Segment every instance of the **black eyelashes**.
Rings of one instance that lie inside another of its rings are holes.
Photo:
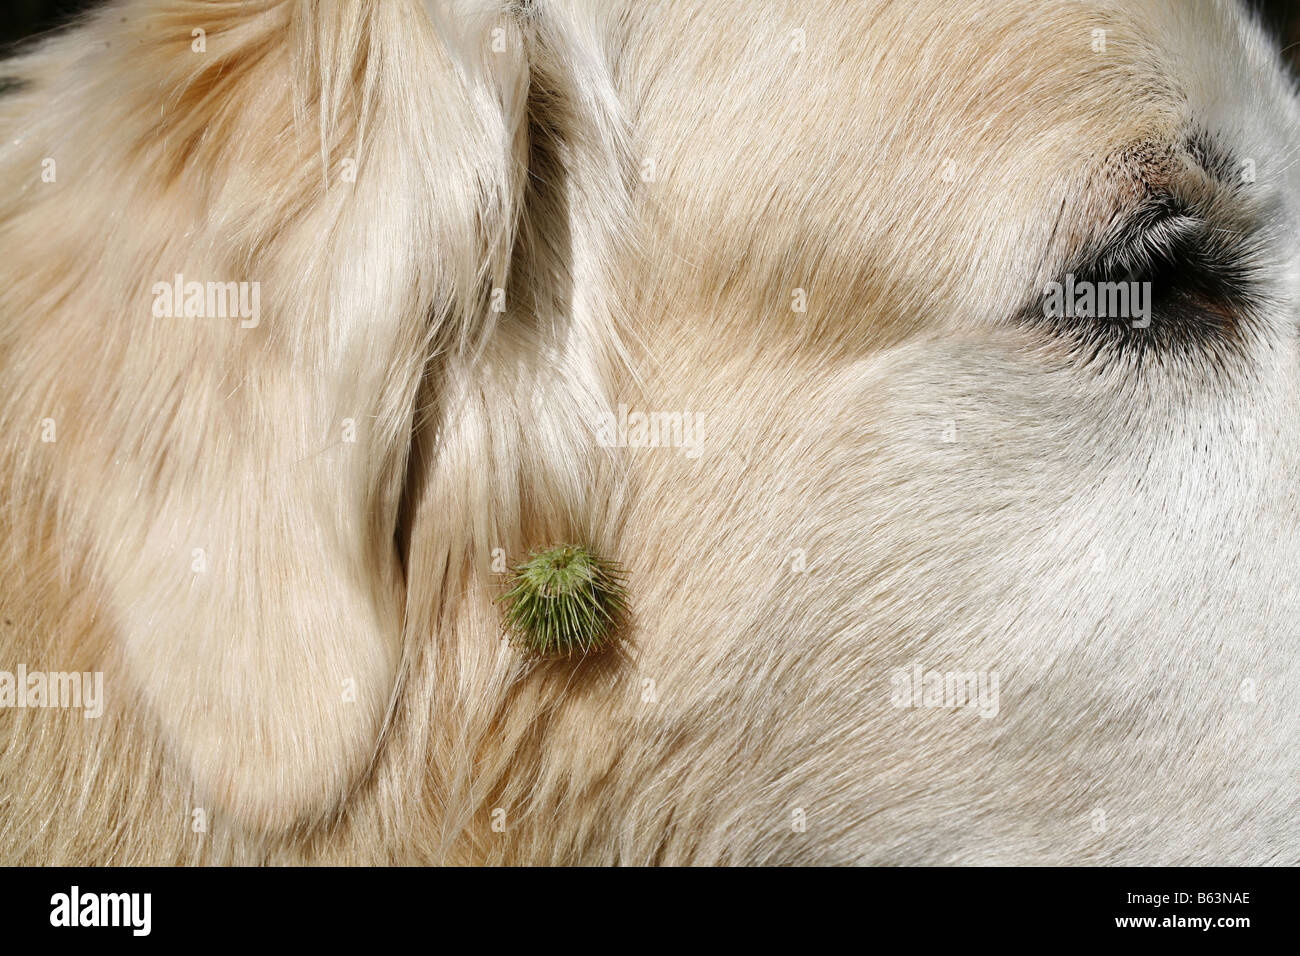
[[[1240,352],[1259,299],[1251,265],[1250,237],[1237,230],[1217,227],[1195,208],[1171,196],[1151,197],[1099,243],[1079,257],[1055,282],[1050,282],[1024,312],[1024,318],[1071,342],[1086,360],[1179,361],[1208,358],[1215,360]]]

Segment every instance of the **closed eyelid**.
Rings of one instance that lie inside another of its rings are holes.
[[[1085,365],[1100,358],[1133,360],[1140,365],[1154,355],[1159,361],[1207,361],[1219,367],[1230,353],[1240,353],[1260,300],[1251,230],[1215,225],[1212,201],[1195,201],[1163,189],[1151,189],[1137,201],[1128,203],[1110,219],[1093,227],[1093,232],[1069,255],[1060,257],[1052,281],[1087,284],[1142,283],[1151,326],[1139,328],[1125,321],[1045,315],[1038,294],[1019,314],[1020,320],[1072,343],[1084,357]]]

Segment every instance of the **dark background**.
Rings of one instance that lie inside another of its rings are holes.
[[[79,11],[93,6],[103,0],[0,0],[0,53],[7,52],[15,42],[65,23]],[[1284,48],[1294,68],[1300,71],[1300,0],[1246,0],[1249,5],[1260,11]],[[953,0],[961,4],[967,0]]]
[[[93,0],[0,0],[0,54],[6,54],[10,52],[14,43],[44,30],[50,29],[66,22],[79,11],[95,5]]]

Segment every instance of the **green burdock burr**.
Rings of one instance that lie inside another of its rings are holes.
[[[560,545],[535,554],[526,562],[513,569],[513,587],[499,599],[506,603],[506,626],[515,644],[540,656],[565,657],[602,651],[611,644],[627,609],[623,570],[618,565],[599,557],[587,548],[573,545]]]

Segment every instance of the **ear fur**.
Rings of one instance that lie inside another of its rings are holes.
[[[52,526],[64,563],[85,562],[102,592],[110,702],[153,728],[194,784],[195,798],[252,831],[272,833],[320,819],[338,805],[369,767],[396,690],[405,586],[394,540],[418,386],[431,354],[468,357],[489,330],[491,288],[504,285],[523,187],[526,72],[520,31],[501,4],[426,6],[414,0],[284,0],[264,3],[152,0],[120,3],[7,65],[23,86],[0,102],[0,502],[15,532],[10,552],[21,561],[25,542]],[[258,314],[232,318],[158,313],[159,298],[178,275],[197,283],[258,283]],[[56,160],[56,181],[41,181],[44,158]],[[57,442],[41,441],[45,421],[55,422]]]

